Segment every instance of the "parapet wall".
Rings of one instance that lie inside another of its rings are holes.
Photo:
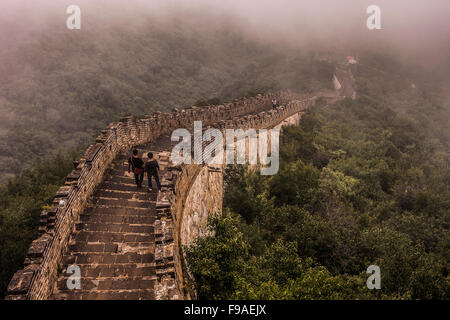
[[[192,243],[197,237],[205,234],[208,217],[212,214],[221,213],[223,194],[223,165],[200,165],[191,164],[179,166],[169,166],[170,176],[162,178],[173,181],[171,189],[161,193],[157,203],[159,226],[160,230],[156,231],[160,236],[157,242],[155,259],[159,267],[158,280],[156,295],[158,299],[187,299],[195,297],[195,292],[191,292],[186,283],[191,281],[183,255],[183,247]],[[214,123],[210,127],[221,129],[224,137],[226,129],[249,129],[278,128],[282,124],[292,124],[299,120],[299,114],[313,104],[317,97],[311,97],[301,101],[295,100],[288,102],[285,106],[281,106],[275,109],[259,113]],[[209,152],[208,147],[203,144],[203,152]]]
[[[228,128],[266,128],[273,127],[284,119],[306,108],[313,103],[314,97],[297,102],[293,93],[286,91],[262,95],[216,106],[178,110],[168,113],[159,112],[141,119],[130,117],[122,117],[119,122],[111,123],[87,150],[82,158],[74,163],[74,170],[68,175],[65,184],[56,193],[51,209],[41,212],[40,237],[32,242],[24,262],[24,268],[15,273],[8,287],[8,299],[48,299],[52,293],[62,262],[62,257],[68,248],[69,239],[81,214],[86,207],[87,201],[102,180],[105,171],[117,155],[128,151],[134,146],[154,141],[178,128],[188,128],[196,121],[202,120],[204,124],[223,129]],[[173,232],[174,243],[173,247],[176,273],[176,285],[183,298],[183,275],[179,244],[184,242],[191,234],[200,232],[197,227],[182,229],[183,222],[193,221],[192,210],[186,210],[186,201],[196,189],[195,182],[198,176],[202,177],[202,169],[212,173],[211,168],[199,165],[187,165],[171,169],[175,183],[171,191],[169,209],[164,201],[160,201],[157,211],[163,213],[168,211],[173,218],[174,227]],[[273,98],[285,105],[274,110],[262,112],[269,107]],[[160,254],[164,254],[165,246],[158,248]],[[217,207],[217,203],[211,203],[212,208]]]

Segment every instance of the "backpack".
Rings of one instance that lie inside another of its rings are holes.
[[[138,175],[142,174],[144,173],[144,169],[142,168],[136,168],[134,164],[133,159],[131,156],[129,159],[131,163],[133,168],[133,172]]]

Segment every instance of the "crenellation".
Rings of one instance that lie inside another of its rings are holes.
[[[67,176],[65,183],[56,193],[51,208],[43,211],[40,216],[39,237],[32,242],[26,256],[24,268],[15,273],[8,288],[8,299],[48,299],[52,295],[58,276],[58,269],[64,264],[63,255],[68,252],[71,236],[80,222],[80,218],[95,190],[102,181],[105,172],[116,157],[129,151],[132,147],[154,141],[180,127],[189,127],[193,125],[194,120],[202,120],[204,125],[225,130],[225,128],[270,128],[286,118],[305,109],[313,103],[314,98],[298,101],[292,101],[297,97],[293,93],[284,91],[244,99],[215,106],[195,107],[164,113],[156,112],[141,119],[132,116],[122,117],[116,122],[110,123],[101,133],[78,161],[74,161],[74,168]],[[182,247],[201,234],[208,214],[221,211],[222,191],[222,168],[203,165],[184,165],[174,166],[170,164],[170,154],[160,153],[169,163],[167,172],[161,179],[163,190],[156,203],[155,242],[155,258],[159,283],[154,296],[161,298],[187,298],[195,296],[195,293],[183,293],[187,275],[181,253]],[[273,96],[281,104],[286,106],[266,111],[270,107]]]

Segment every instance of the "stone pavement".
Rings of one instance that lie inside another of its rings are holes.
[[[144,178],[143,188],[136,188],[133,175],[127,173],[129,155],[119,155],[106,173],[103,181],[97,188],[90,202],[88,207],[82,215],[69,244],[69,252],[63,258],[64,263],[53,292],[52,299],[115,299],[119,300],[130,299],[136,300],[143,299],[155,299],[155,287],[160,276],[170,274],[171,269],[170,262],[155,261],[155,248],[160,236],[155,230],[160,223],[157,219],[157,212],[156,208],[157,194],[154,179],[153,184],[154,189],[151,193],[147,188],[147,177]],[[169,160],[169,152],[157,152],[170,147],[170,141],[167,137],[153,144],[137,147],[145,162],[147,151],[153,151],[157,157],[161,167],[160,177],[164,186],[166,182],[164,178]],[[70,275],[65,273],[69,265],[75,265],[81,268],[81,289],[68,289],[67,280]]]

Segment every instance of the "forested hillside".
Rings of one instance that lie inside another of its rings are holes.
[[[80,156],[80,150],[71,150],[64,155],[58,155],[50,158],[44,161],[39,161],[34,164],[32,168],[26,170],[0,187],[0,297],[4,296],[6,292],[6,288],[14,272],[23,266],[25,256],[31,242],[38,237],[39,216],[42,210],[49,209],[56,192],[64,182],[67,175],[73,168],[72,161]]]
[[[436,82],[418,82],[412,87],[411,77],[418,73],[412,68],[405,68],[387,56],[368,54],[363,56],[356,75],[359,97],[354,101],[347,99],[328,106],[322,99],[303,116],[300,126],[287,128],[282,135],[280,155],[281,166],[278,174],[268,177],[241,167],[230,167],[226,176],[225,209],[222,215],[210,220],[211,235],[199,240],[187,250],[187,260],[195,280],[194,286],[202,299],[449,299],[450,224],[449,163],[449,99]],[[366,268],[374,264],[381,268],[381,290],[368,290],[366,286]]]
[[[298,93],[318,93],[331,88],[335,62],[350,54],[359,60],[355,70],[357,100],[345,99],[330,105],[322,98],[303,115],[300,126],[286,128],[281,138],[280,171],[275,176],[263,176],[242,166],[229,166],[225,180],[224,211],[209,220],[211,233],[185,250],[187,261],[199,299],[450,299],[450,211],[449,170],[450,68],[447,20],[441,16],[449,6],[418,5],[393,11],[383,10],[383,30],[366,30],[363,1],[351,5],[310,2],[294,10],[294,0],[289,6],[267,1],[258,5],[243,1],[216,7],[209,1],[181,5],[167,1],[167,9],[153,1],[140,1],[144,6],[136,6],[136,2],[82,0],[82,29],[74,31],[66,28],[66,8],[72,1],[10,1],[1,4],[0,22],[0,299],[4,294],[14,272],[21,268],[29,245],[38,235],[39,213],[50,206],[55,193],[73,167],[73,163],[106,125],[124,115],[140,116],[171,109],[220,103],[269,91],[290,89]],[[366,288],[367,266],[380,265],[382,278],[381,290],[370,291]]]
[[[204,105],[210,102],[214,104],[266,91],[291,88],[299,93],[331,88],[332,64],[314,61],[312,52],[283,47],[275,48],[250,39],[229,27],[217,27],[197,33],[199,28],[176,21],[163,27],[151,22],[135,28],[101,29],[100,35],[91,30],[77,35],[60,28],[50,28],[44,31],[23,36],[19,44],[1,52],[1,62],[0,99],[0,169],[2,181],[0,203],[0,292],[2,296],[14,272],[21,267],[30,242],[36,238],[40,211],[50,203],[54,194],[72,168],[72,163],[109,122],[118,120],[121,115],[130,114],[138,116],[159,110],[166,111],[178,106]]]
[[[0,79],[0,171],[2,181],[26,168],[36,159],[90,143],[107,124],[125,114],[142,115],[158,111],[169,111],[175,107],[188,107],[201,100],[227,101],[271,89],[290,88],[303,92],[330,86],[329,78],[333,70],[330,65],[313,62],[309,51],[272,46],[253,40],[235,28],[230,20],[227,25],[212,18],[189,17],[194,23],[179,19],[166,19],[164,23],[149,19],[137,24],[105,26],[100,21],[84,27],[78,32],[72,32],[64,28],[53,25],[28,33],[21,33],[6,40],[9,44],[0,51],[2,80]],[[207,30],[202,25],[210,25]]]

